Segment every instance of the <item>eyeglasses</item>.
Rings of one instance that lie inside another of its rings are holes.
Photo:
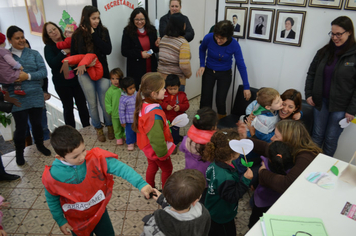
[[[341,38],[343,34],[347,32],[346,30],[342,33],[335,33],[337,34],[332,33],[332,32],[331,30],[328,34],[330,38],[334,38],[332,37],[336,36],[336,38]]]
[[[145,18],[141,18],[139,19],[134,19],[135,22],[145,21]]]

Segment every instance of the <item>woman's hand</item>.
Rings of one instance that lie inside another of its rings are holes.
[[[315,103],[313,101],[312,96],[311,96],[306,99],[308,100],[306,100],[309,105],[314,106],[315,106]]]
[[[250,90],[244,90],[244,97],[246,100],[247,101],[251,98],[251,94]]]
[[[159,47],[159,45],[161,38],[159,36],[155,42],[155,46],[158,47]]]
[[[20,71],[19,78],[13,82],[21,82],[27,80],[28,80],[29,77],[28,74],[22,71]]]
[[[264,162],[262,160],[261,164],[261,168],[260,166],[258,173],[260,174],[260,172],[264,169],[266,169]]]
[[[347,123],[351,122],[355,117],[355,116],[348,113],[345,113],[345,118],[347,118]]]
[[[44,92],[44,100],[46,101],[50,99],[51,97],[52,96],[48,93]]]
[[[95,32],[92,26],[91,28],[91,33],[94,33]]]
[[[147,51],[143,51],[141,52],[142,58],[146,59],[152,56],[150,55],[152,54],[148,54]]]
[[[97,59],[96,57],[87,67],[91,67],[95,66]]]
[[[82,75],[86,72],[86,68],[85,65],[81,65],[83,66],[79,66],[73,70],[77,70],[76,76],[77,75]]]
[[[247,128],[246,123],[245,125],[242,121],[238,121],[238,123],[236,123],[238,127],[238,132],[240,136],[241,139],[247,138]]]
[[[73,228],[68,224],[70,223],[67,223],[63,225],[60,227],[61,232],[65,235],[72,235],[71,230],[73,230]]]
[[[244,177],[251,180],[253,177],[253,173],[251,169],[249,168],[248,167],[245,173],[244,172]]]
[[[202,76],[205,70],[205,67],[200,67],[196,73],[197,78],[198,77]]]

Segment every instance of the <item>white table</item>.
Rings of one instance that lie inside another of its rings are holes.
[[[314,160],[295,181],[269,210],[267,213],[278,215],[285,215],[307,217],[316,217],[322,219],[329,236],[356,236],[356,221],[353,220],[344,215],[340,214],[346,202],[350,202],[352,204],[356,204],[356,187],[342,181],[335,177],[336,180],[334,189],[324,189],[312,183],[308,182],[305,178],[306,175],[312,172],[327,172],[334,163],[338,160],[323,154],[319,154]],[[245,236],[256,236],[263,235],[261,229],[260,222],[258,221]],[[339,176],[346,167],[348,163],[340,161],[336,165],[339,170]],[[333,175],[330,171],[328,174]]]

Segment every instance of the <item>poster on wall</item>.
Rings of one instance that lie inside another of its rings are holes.
[[[337,9],[341,9],[343,1],[344,0],[310,0],[309,2],[309,6],[312,7],[326,8]]]
[[[28,17],[30,29],[31,34],[39,36],[42,36],[42,29],[45,22],[46,22],[44,10],[43,0],[25,0],[27,15],[28,13]]]
[[[248,34],[247,38],[250,39],[262,41],[271,42],[272,35],[272,31],[274,19],[274,14],[275,10],[273,9],[259,8],[250,8],[249,21]]]
[[[248,1],[249,0],[225,0],[226,3],[246,3],[247,5]]]
[[[247,19],[247,7],[225,7],[225,20],[229,20],[233,23],[234,27],[234,32],[233,37],[240,38],[245,38],[246,25]]]
[[[306,11],[292,11],[278,10],[277,12],[275,30],[273,43],[282,44],[293,46],[297,46],[300,47],[301,45],[303,33]]]
[[[301,7],[305,7],[307,2],[307,0],[277,0],[277,4],[280,5],[295,6]]]
[[[252,4],[267,5],[275,5],[276,1],[277,0],[251,0],[250,3]]]
[[[349,10],[356,10],[356,0],[347,0],[345,4],[344,9]]]

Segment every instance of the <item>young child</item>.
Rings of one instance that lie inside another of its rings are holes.
[[[123,73],[120,68],[116,68],[110,71],[111,88],[110,86],[105,95],[105,107],[107,114],[111,115],[113,127],[108,126],[108,138],[111,140],[116,138],[117,142],[116,141],[117,145],[121,145],[125,142],[123,140],[125,137],[125,131],[120,122],[119,113],[119,104],[122,93],[120,86],[120,81],[123,77]],[[99,141],[103,142],[105,141],[105,136],[103,135],[98,136],[98,137]],[[104,141],[102,141],[99,138],[100,138]]]
[[[14,82],[18,79],[22,81],[28,79],[28,75],[24,72],[23,73],[23,68],[20,63],[13,59],[12,53],[7,49],[5,49],[6,44],[5,39],[6,41],[6,38],[4,34],[0,33],[0,65],[1,69],[0,78],[0,83],[4,84],[2,89],[6,92],[9,85],[10,84],[14,83],[14,94],[19,95],[26,95],[25,91],[21,89],[21,82]]]
[[[274,173],[282,175],[286,175],[293,166],[294,165],[290,147],[287,144],[280,141],[273,141],[269,146],[268,154],[269,158],[261,156],[261,158],[267,170],[269,170]],[[254,203],[251,216],[250,217],[248,227],[252,228],[253,226],[266,211],[277,201],[281,194],[269,188],[264,186],[258,185],[253,195]]]
[[[69,229],[73,232],[73,235],[84,236],[92,235],[93,231],[98,236],[115,236],[114,231],[106,207],[111,197],[114,182],[112,174],[124,178],[138,189],[148,198],[153,189],[132,168],[117,160],[118,155],[99,148],[94,148],[88,152],[86,150],[82,135],[74,128],[70,126],[62,126],[55,129],[51,136],[51,143],[56,153],[56,158],[51,166],[46,166],[42,178],[42,182],[45,187],[45,194],[47,203],[55,221],[57,222],[63,234],[70,235]]]
[[[70,49],[71,47],[71,38],[75,30],[78,28],[76,24],[74,23],[72,24],[70,24],[66,25],[64,33],[65,38],[63,41],[59,42],[56,43],[56,47],[59,49],[63,50],[64,49]],[[69,66],[68,71],[69,69],[69,74],[67,79],[71,79],[75,77],[75,72]],[[69,57],[70,55],[70,53],[66,53],[66,56]],[[62,52],[63,54],[63,51]]]
[[[161,178],[163,187],[168,177],[171,175],[173,168],[170,156],[175,148],[167,119],[164,112],[159,104],[162,99],[163,101],[165,90],[165,81],[158,72],[149,72],[142,77],[141,86],[136,96],[136,101],[134,117],[133,129],[137,134],[137,145],[144,153],[147,158],[148,164],[146,175],[146,180],[153,188],[155,185],[155,176],[159,168],[161,168],[162,172]]]
[[[209,231],[211,221],[209,213],[205,207],[198,202],[205,187],[205,180],[203,175],[199,171],[192,169],[185,169],[173,173],[168,179],[163,189],[162,195],[158,190],[154,189],[157,196],[152,197],[163,207],[155,211],[154,213],[143,218],[144,223],[144,231],[140,236],[152,236],[175,235],[207,235]]]
[[[239,176],[236,164],[232,161],[238,158],[240,154],[233,151],[229,145],[229,141],[235,139],[240,139],[237,130],[229,129],[223,129],[215,132],[211,139],[211,141],[207,143],[204,152],[204,158],[212,162],[206,172],[206,177],[208,184],[208,189],[205,201],[205,207],[209,210],[212,220],[209,235],[234,236],[236,235],[236,229],[234,219],[237,213],[238,201],[248,189],[248,187],[253,176],[251,169],[247,169],[243,176]]]
[[[166,115],[167,119],[171,122],[179,115],[184,113],[189,107],[189,102],[187,98],[185,93],[179,90],[180,84],[180,80],[178,76],[173,74],[169,74],[166,78],[166,90],[163,101],[162,101],[161,105]],[[182,141],[182,137],[179,134],[179,127],[175,126],[172,126],[171,129],[174,142],[175,145],[178,145],[179,142]],[[178,151],[175,149],[174,155]]]
[[[183,139],[182,143],[179,147],[180,151],[185,154],[185,169],[195,169],[201,172],[205,178],[207,169],[211,162],[205,160],[203,154],[205,147],[206,143],[210,142],[211,137],[216,131],[216,126],[218,121],[218,117],[215,111],[208,107],[203,108],[198,110],[193,120],[193,124],[189,129],[187,135]],[[204,204],[206,192],[206,189],[205,189],[202,196],[201,203]]]
[[[136,94],[137,94],[135,86],[135,82],[133,78],[129,77],[126,77],[120,80],[120,86],[123,91],[120,101],[119,106],[119,114],[121,125],[125,130],[126,140],[127,145],[128,145],[127,149],[130,151],[134,151],[134,146],[136,142],[136,134],[132,129],[132,125],[134,118],[135,107],[136,99]]]

